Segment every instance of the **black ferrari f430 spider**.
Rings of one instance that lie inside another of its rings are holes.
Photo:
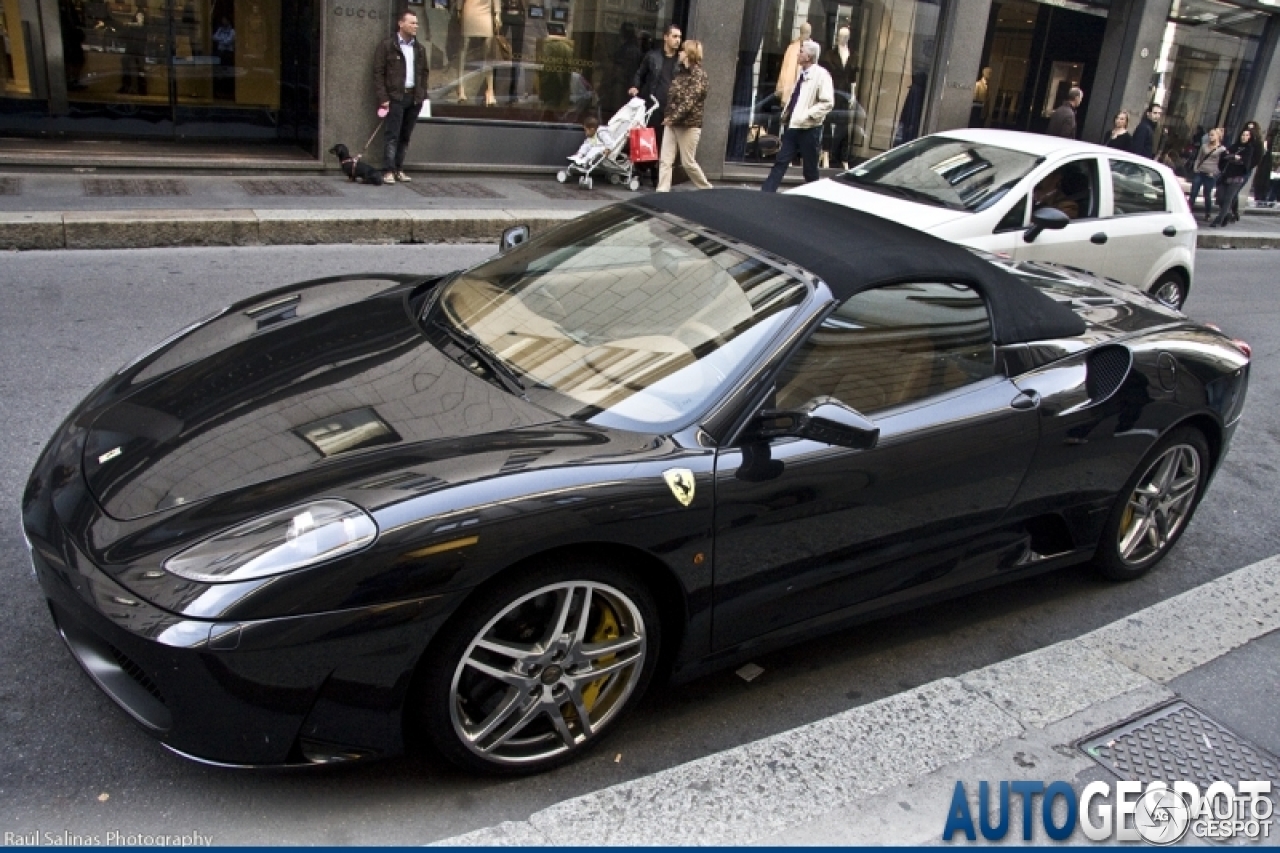
[[[446,277],[346,276],[293,285],[230,307],[174,336],[107,379],[64,421],[39,459],[23,498],[23,521],[37,575],[59,633],[92,680],[173,752],[226,766],[324,763],[396,754],[417,737],[465,768],[509,773],[541,770],[575,757],[613,729],[655,677],[686,679],[764,650],[919,602],[1088,560],[1117,581],[1142,576],[1176,544],[1224,458],[1245,404],[1249,347],[1123,286],[1052,267],[1009,264],[851,209],[796,196],[720,190],[648,197],[605,208],[524,242],[517,228],[494,259]]]

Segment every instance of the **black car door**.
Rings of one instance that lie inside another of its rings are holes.
[[[714,645],[720,649],[829,613],[896,594],[909,596],[912,587],[991,569],[974,565],[990,557],[991,543],[981,541],[1005,512],[1030,462],[1036,445],[1038,421],[1033,400],[996,372],[989,314],[979,294],[964,285],[921,283],[878,288],[851,297],[820,325],[781,369],[769,408],[796,409],[815,397],[832,396],[871,419],[881,432],[874,449],[857,450],[794,437],[748,442],[721,451],[717,462]]]

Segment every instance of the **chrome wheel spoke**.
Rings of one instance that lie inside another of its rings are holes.
[[[538,650],[535,646],[511,643],[488,637],[480,637],[473,644],[478,648],[506,657],[514,661],[524,662],[537,658]]]
[[[581,726],[584,737],[590,737],[593,733],[593,726],[591,720],[590,712],[581,693],[580,687],[576,685],[569,691],[569,695]]]
[[[564,590],[558,601],[553,626],[549,633],[544,636],[542,645],[549,648],[564,632],[577,591],[576,587],[568,586]]]
[[[638,654],[616,659],[608,663],[599,665],[592,663],[588,669],[576,672],[575,675],[579,683],[583,681],[593,681],[621,670],[638,661]]]
[[[476,728],[467,732],[473,742],[479,742],[491,734],[516,711],[520,708],[521,700],[525,697],[525,693],[517,689],[508,689],[508,694],[502,703]]]
[[[504,670],[477,659],[473,656],[463,660],[463,665],[476,670],[496,680],[518,689],[526,689],[529,683],[528,678],[510,670]]]
[[[515,721],[502,732],[492,743],[480,747],[481,751],[489,753],[508,742],[513,736],[524,729],[541,713],[546,709],[539,700],[535,699],[525,707]]]
[[[593,663],[599,658],[622,653],[636,647],[643,642],[643,638],[637,635],[631,635],[600,643],[584,644],[580,649],[582,656]]]
[[[568,724],[561,707],[554,707],[549,714],[555,729],[561,740],[565,746],[571,748],[578,743],[578,739],[573,733]]]
[[[578,624],[575,630],[573,644],[574,647],[580,647],[585,643],[588,630],[593,591],[589,587],[584,590],[584,594],[579,616]]]

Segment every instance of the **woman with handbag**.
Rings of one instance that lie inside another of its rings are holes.
[[[1190,196],[1190,205],[1193,212],[1197,196],[1203,188],[1205,211],[1205,222],[1212,220],[1213,197],[1220,169],[1220,158],[1228,150],[1221,144],[1222,130],[1214,127],[1206,135],[1204,144],[1200,146],[1194,160]]]
[[[1217,217],[1210,223],[1210,227],[1223,227],[1231,214],[1232,204],[1238,196],[1254,166],[1254,148],[1250,129],[1241,130],[1239,141],[1220,157],[1221,170],[1219,180],[1222,189],[1219,201],[1220,208]]]
[[[708,78],[702,67],[703,52],[701,42],[694,40],[685,40],[677,56],[677,68],[669,90],[663,123],[666,128],[661,141],[658,192],[670,192],[673,167],[678,153],[685,171],[698,189],[713,188],[695,159],[703,121],[703,113],[708,87]]]

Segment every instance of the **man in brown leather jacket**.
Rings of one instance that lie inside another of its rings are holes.
[[[384,128],[384,183],[409,182],[410,178],[402,170],[411,136],[423,103],[427,99],[428,58],[423,44],[417,41],[418,19],[416,13],[405,11],[399,15],[397,32],[377,45],[374,61],[375,92],[381,109],[387,110]]]

